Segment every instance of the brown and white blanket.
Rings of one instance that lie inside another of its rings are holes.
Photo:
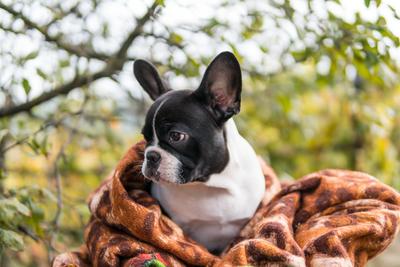
[[[141,174],[141,167],[145,142],[140,142],[131,148],[119,163],[112,177],[106,180],[89,198],[89,206],[92,217],[85,230],[85,243],[78,252],[63,253],[53,260],[53,267],[68,266],[151,266],[147,263],[155,259],[167,266],[275,266],[364,266],[368,260],[384,250],[394,238],[400,227],[400,194],[390,187],[380,182],[375,178],[364,173],[344,170],[325,170],[310,174],[292,184],[281,187],[272,169],[261,162],[266,180],[266,191],[265,196],[255,215],[242,230],[239,235],[221,255],[213,255],[200,245],[186,237],[184,233],[162,210],[157,202],[149,193],[150,184]]]

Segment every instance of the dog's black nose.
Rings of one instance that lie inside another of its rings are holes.
[[[150,151],[146,153],[146,160],[150,162],[149,163],[155,164],[159,163],[160,159],[161,161],[161,156],[158,152],[154,151]]]

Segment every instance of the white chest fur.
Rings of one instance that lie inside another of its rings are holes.
[[[191,238],[205,246],[210,250],[221,250],[237,235],[248,219],[252,217],[265,192],[265,181],[255,152],[245,139],[241,137],[236,128],[234,121],[230,119],[226,124],[227,144],[230,158],[226,167],[221,173],[212,175],[206,184],[199,182],[181,185],[169,184],[152,184],[152,195],[160,201],[161,205],[171,217]]]

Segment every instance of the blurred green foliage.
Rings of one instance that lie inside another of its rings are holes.
[[[85,199],[111,171],[128,147],[141,139],[140,130],[149,101],[144,97],[131,72],[133,59],[142,57],[152,61],[174,87],[196,87],[205,67],[219,51],[228,49],[234,52],[242,65],[244,77],[242,111],[235,119],[241,132],[261,156],[268,161],[282,179],[297,179],[306,174],[324,168],[346,168],[367,172],[400,190],[400,84],[398,74],[399,37],[389,28],[389,22],[399,25],[399,10],[389,4],[378,1],[356,1],[356,8],[348,15],[349,2],[333,0],[219,1],[183,4],[173,1],[142,1],[73,0],[67,1],[0,1],[0,105],[0,112],[34,102],[47,92],[73,83],[72,89],[16,113],[0,116],[0,266],[46,266],[55,254],[79,246],[83,240],[83,228],[90,216]],[[120,50],[132,29],[139,31],[128,45],[125,56]],[[100,77],[95,75],[101,68],[113,70]],[[153,12],[141,22],[139,18],[152,7]],[[86,78],[84,83],[76,83],[81,77]],[[364,16],[367,12],[375,14],[370,18]]]
[[[400,188],[399,172],[400,130],[400,91],[398,87],[388,90],[383,90],[373,86],[362,89],[356,89],[352,83],[343,83],[331,85],[320,81],[312,67],[300,67],[294,71],[280,74],[273,77],[265,84],[260,85],[263,89],[245,93],[243,105],[243,113],[239,116],[238,121],[243,134],[254,144],[257,151],[274,167],[281,177],[292,178],[298,178],[310,172],[325,168],[343,168],[364,171],[370,173],[398,189]]]

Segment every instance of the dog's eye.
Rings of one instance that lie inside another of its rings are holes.
[[[186,139],[187,137],[187,135],[183,133],[174,131],[171,131],[169,134],[169,142],[171,143],[175,143],[180,142]]]

